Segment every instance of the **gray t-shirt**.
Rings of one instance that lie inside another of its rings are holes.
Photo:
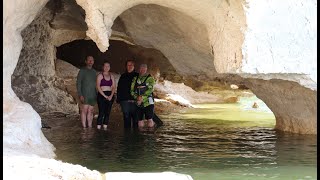
[[[79,96],[84,96],[84,104],[88,104],[92,106],[94,106],[96,103],[96,97],[97,93],[96,88],[96,70],[92,69],[94,68],[89,69],[86,67],[84,67],[80,69],[80,70],[77,77],[77,91]]]

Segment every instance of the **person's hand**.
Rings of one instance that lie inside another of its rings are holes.
[[[84,96],[80,96],[80,100],[83,104],[84,102]]]
[[[112,98],[112,97],[113,96],[108,96],[107,100],[108,99],[110,102]]]
[[[137,99],[137,104],[140,106],[142,103],[142,96],[138,96]]]

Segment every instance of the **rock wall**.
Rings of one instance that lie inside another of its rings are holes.
[[[213,76],[217,73],[212,62],[214,57],[211,53],[211,48],[209,42],[207,29],[203,24],[188,16],[178,11],[172,10],[172,9],[156,5],[148,5],[138,5],[131,8],[122,13],[119,17],[125,25],[127,31],[135,44],[141,45],[145,47],[154,48],[160,50],[176,70],[178,74],[182,74],[190,76],[204,74],[204,75]]]
[[[139,4],[155,4],[160,6],[169,8],[171,10],[164,10],[163,7],[161,11],[169,11],[169,14],[163,14],[154,7],[150,10],[156,13],[160,13],[160,23],[167,20],[173,20],[172,22],[166,21],[172,24],[171,29],[177,29],[180,34],[186,32],[184,28],[190,28],[190,32],[184,35],[192,39],[197,39],[194,34],[197,30],[203,33],[199,36],[209,40],[206,42],[201,42],[201,45],[197,44],[190,45],[189,47],[199,47],[195,49],[201,52],[201,47],[205,46],[208,50],[206,54],[214,57],[214,63],[215,69],[219,72],[233,71],[240,68],[242,60],[242,46],[244,37],[243,32],[245,29],[245,15],[243,9],[244,1],[227,1],[209,0],[199,1],[187,0],[183,1],[177,0],[138,0],[134,1],[126,0],[110,0],[106,3],[100,0],[77,0],[77,2],[86,12],[86,21],[88,28],[87,34],[97,45],[102,52],[106,51],[110,45],[108,41],[111,34],[111,28],[114,20],[125,11]],[[183,51],[179,46],[178,42],[175,47],[172,43],[166,44],[167,48],[160,49],[165,55],[176,51],[176,55],[184,60],[190,53]],[[147,23],[154,23],[149,17],[140,17]],[[197,69],[194,65],[185,69],[191,69],[197,73],[201,68]],[[193,24],[186,24],[181,20],[186,20],[190,23],[196,22]],[[166,43],[166,41],[158,40],[158,43]],[[176,42],[183,41],[180,37]],[[193,41],[185,41],[187,44]],[[151,39],[157,38],[148,36]],[[194,62],[199,61],[196,58]],[[166,31],[165,28],[160,30]],[[186,63],[190,66],[193,64]],[[203,53],[201,57],[205,55]],[[139,12],[134,12],[138,14]]]
[[[274,114],[276,118],[276,129],[293,133],[308,134],[317,134],[317,101],[316,97],[317,91],[317,60],[317,29],[316,25],[317,17],[317,1],[313,0],[303,1],[304,0],[291,1],[287,0],[279,2],[275,0],[256,2],[258,1],[247,0],[245,11],[247,19],[247,28],[243,45],[243,54],[244,56],[242,66],[238,71],[242,77],[256,80],[248,80],[247,84],[254,93],[267,104]]]
[[[85,59],[86,54],[91,54],[95,58],[95,62],[93,66],[96,70],[102,70],[103,64],[106,60],[111,63],[111,67],[110,71],[121,74],[125,71],[125,63],[127,59],[135,59],[135,68],[137,72],[141,63],[147,63],[149,72],[159,71],[162,77],[168,80],[174,79],[174,78],[179,76],[169,61],[159,50],[151,48],[146,48],[142,46],[132,45],[127,44],[121,41],[109,41],[112,45],[109,50],[103,53],[98,49],[95,43],[91,40],[78,40],[63,45],[57,48],[57,58],[62,59],[67,62],[79,68],[85,65],[83,61],[79,61],[79,59]],[[64,71],[68,71],[66,68]]]
[[[310,87],[303,87],[300,83],[288,80],[287,75],[282,76],[282,79],[278,78],[281,75],[275,74],[270,74],[269,78],[266,78],[263,74],[261,78],[258,74],[254,79],[250,75],[245,78],[235,74],[230,74],[225,78],[229,83],[242,84],[249,88],[257,97],[263,101],[274,114],[276,119],[276,124],[275,129],[281,131],[290,133],[305,134],[317,134],[317,91],[313,89],[311,85],[315,82],[306,77],[301,76],[300,79],[304,83]],[[294,80],[299,81],[299,78]]]
[[[47,76],[23,75],[25,76],[19,76],[14,78],[12,82],[13,88],[15,93],[17,94],[21,101],[27,102],[31,104],[34,109],[39,113],[50,112],[62,112],[68,114],[73,114],[78,112],[77,104],[72,97],[66,92],[66,88],[64,84],[64,80],[56,76],[49,77]]]
[[[139,33],[140,29],[152,29],[152,25],[161,24],[164,19],[168,21],[166,25],[168,28],[160,29],[166,32],[170,29],[176,30],[176,34],[193,39],[199,39],[200,43],[185,40],[188,38],[179,38],[179,41],[183,41],[191,47],[199,47],[195,49],[201,52],[200,49],[213,56],[212,60],[216,71],[220,73],[251,73],[255,74],[270,73],[291,73],[305,74],[309,75],[312,80],[316,82],[316,10],[316,0],[311,0],[306,2],[301,0],[297,1],[288,1],[279,2],[275,0],[258,3],[250,0],[244,1],[200,1],[196,3],[192,1],[146,0],[133,1],[123,0],[119,1],[111,0],[107,3],[97,0],[77,0],[77,2],[87,12],[86,21],[88,28],[87,35],[95,42],[101,51],[107,51],[109,44],[108,40],[111,35],[111,28],[115,19],[119,16],[126,27],[127,34],[131,36],[136,43],[152,46],[162,46],[157,44],[162,42],[166,37],[164,36],[158,39],[151,35],[143,38]],[[184,60],[184,53],[190,55],[189,51],[181,53],[178,49],[184,49],[175,44],[178,40],[171,42],[166,39],[166,47],[176,47],[174,48],[159,48],[165,55],[172,54],[169,58],[178,59],[177,56]],[[201,70],[202,65],[199,69],[186,63],[185,69],[191,68],[194,73]],[[179,69],[179,61],[171,61],[176,69]],[[146,18],[138,12],[141,10],[151,16]],[[204,31],[198,34],[194,30],[200,27]],[[140,4],[157,4],[155,5],[138,5]],[[209,37],[207,41],[201,37]],[[179,72],[188,73],[180,69]],[[129,20],[138,20],[139,23]],[[160,10],[156,5],[162,6]],[[168,10],[164,10],[164,7],[168,7]],[[188,28],[188,32],[182,31]],[[103,23],[106,26],[99,26]],[[151,31],[144,31],[145,34]],[[208,47],[204,46],[209,42]],[[148,7],[143,10],[143,6]],[[158,13],[158,17],[153,15]],[[180,22],[189,22],[184,24]],[[296,76],[293,74],[290,77]],[[126,25],[126,18],[128,21]],[[306,61],[310,63],[303,63]]]
[[[65,92],[65,87],[63,83],[63,80],[56,77],[55,70],[55,62],[54,64],[56,48],[52,42],[54,38],[53,29],[50,28],[49,23],[53,17],[53,12],[46,7],[42,9],[42,10],[32,23],[22,31],[23,45],[17,66],[12,77],[12,86],[14,91],[22,101],[30,103],[36,111],[40,113],[47,112],[56,111],[68,113],[74,113],[78,111],[78,108],[76,103],[70,95]]]
[[[108,41],[111,34],[112,23],[119,16],[125,27],[125,34],[132,37],[132,42],[146,46],[153,46],[159,48],[167,56],[169,60],[181,75],[193,75],[199,78],[214,78],[219,73],[236,73],[243,78],[266,79],[264,80],[283,79],[297,83],[301,86],[316,91],[316,22],[316,0],[311,0],[306,2],[301,0],[297,1],[263,1],[262,3],[249,0],[245,1],[187,1],[147,0],[131,1],[125,0],[115,1],[111,0],[107,3],[97,0],[77,0],[77,2],[87,12],[86,21],[88,28],[87,34],[95,42],[101,51],[107,50],[109,45]],[[294,126],[298,127],[300,123],[308,123],[305,119],[312,121],[316,116],[316,112],[307,116],[298,116]],[[273,108],[273,112],[277,115],[277,121],[281,122],[288,117],[287,112],[277,108]],[[287,98],[282,102],[272,99],[276,107],[281,107],[282,103],[287,104],[294,103],[292,99]],[[251,81],[251,90],[261,93],[259,89],[260,84],[255,81]],[[305,133],[316,132],[313,130],[295,130],[288,128],[294,132]],[[287,129],[277,125],[277,129],[287,131]],[[198,26],[201,30],[199,34],[195,33]],[[300,91],[306,94],[302,96],[308,96],[307,91]],[[201,56],[197,56],[197,52],[202,52]],[[274,91],[279,96],[280,91]],[[106,26],[99,26],[102,22]],[[181,22],[187,22],[187,26]],[[267,97],[261,96],[262,100]],[[302,111],[296,108],[297,111]]]
[[[81,15],[81,9],[74,1],[50,1],[39,13],[32,23],[22,31],[23,45],[17,66],[12,77],[12,81],[13,89],[20,99],[21,100],[30,103],[38,113],[51,112],[78,113],[78,109],[77,102],[66,92],[66,88],[62,79],[56,76],[56,69],[55,65],[56,53],[56,46],[78,39],[83,39],[85,36],[85,31],[87,28],[83,18]]]
[[[58,161],[51,159],[32,157],[25,156],[9,157],[5,156],[3,159],[5,165],[4,168],[4,173],[3,175],[4,179],[60,179],[95,180],[102,180],[106,179],[110,180],[129,179],[135,180],[158,179],[164,179],[187,180],[192,180],[192,176],[185,174],[181,174],[172,172],[152,173],[139,173],[121,172],[101,173],[95,170],[91,170],[86,168],[79,165],[75,165]],[[19,173],[16,172],[19,171]]]
[[[185,99],[188,105],[186,106],[190,106],[191,104],[202,103],[221,103],[225,102],[223,97],[219,96],[219,94],[215,94],[215,95],[207,93],[208,92],[197,92],[188,86],[187,86],[183,83],[174,83],[164,80],[166,81],[160,82],[154,86],[154,94],[159,98],[168,100],[172,102],[173,101],[178,101],[171,97],[173,96],[177,96],[183,98],[181,99]]]
[[[276,124],[275,129],[287,132],[302,134],[317,134],[317,92],[308,88],[303,87],[295,82],[277,79],[268,80],[254,79],[247,79],[245,84],[255,93],[257,97],[263,100],[267,106],[271,109],[274,114],[276,118]]]
[[[275,73],[283,73],[281,74],[291,73],[292,78],[298,74],[305,74],[312,80],[317,83],[317,11],[317,0],[311,0],[306,1],[302,0],[298,0],[292,1],[288,0],[280,1],[275,0],[263,1],[247,0],[247,4],[245,9],[247,22],[247,29],[245,33],[245,39],[243,45],[243,64],[241,70],[243,72],[256,74]],[[302,82],[295,81],[302,85],[307,86]]]
[[[194,74],[191,72],[201,73],[203,69],[205,74],[210,77],[215,70],[219,73],[253,73],[246,76],[257,77],[261,79],[269,78],[270,73],[277,73],[275,77],[281,80],[284,74],[288,80],[298,82],[294,86],[298,94],[288,93],[279,102],[276,98],[280,97],[283,90],[286,86],[272,84],[274,94],[273,99],[258,94],[268,93],[261,83],[257,81],[252,81],[251,88],[262,100],[268,101],[277,118],[277,128],[294,132],[305,133],[314,133],[316,112],[314,91],[300,89],[304,86],[310,89],[310,84],[306,85],[302,83],[312,81],[311,86],[315,88],[316,80],[315,56],[316,58],[315,43],[317,38],[315,25],[317,4],[315,0],[305,1],[265,1],[257,3],[253,1],[219,1],[207,0],[199,1],[187,0],[183,1],[175,0],[110,0],[106,1],[96,0],[77,0],[78,4],[85,10],[86,15],[85,20],[88,27],[87,35],[96,42],[101,51],[105,51],[109,45],[109,39],[113,22],[117,17],[127,10],[139,4],[154,4],[171,9],[169,10],[154,8],[150,9],[159,12],[163,17],[171,20],[168,25],[174,30],[180,30],[175,34],[188,33],[185,28],[191,28],[190,34],[186,34],[174,40],[184,42],[192,47],[187,49],[194,52],[203,52],[202,57],[206,60],[191,59],[185,58],[190,54],[183,51],[184,43],[176,43],[181,46],[174,46],[175,41],[167,41],[167,44],[161,46],[164,54],[170,54],[169,59],[177,59],[171,63],[180,62],[173,66],[179,67],[179,73]],[[30,0],[30,1],[13,0],[11,1],[4,1],[3,34],[4,39],[3,44],[4,60],[3,73],[4,147],[4,152],[7,154],[20,152],[25,153],[31,152],[45,157],[54,157],[53,147],[44,137],[40,129],[41,125],[40,118],[29,104],[21,102],[12,89],[11,78],[17,65],[22,45],[21,31],[37,16],[47,1]],[[43,42],[36,46],[41,49],[40,45],[46,47],[45,52],[34,53],[37,57],[29,56],[25,67],[18,68],[13,78],[24,76],[25,69],[36,77],[49,75],[54,77],[54,61],[50,58],[54,53],[53,47],[47,46],[49,35],[46,28],[44,32],[39,32],[36,24],[32,27],[37,33],[33,35],[36,43]],[[281,104],[292,105],[295,101],[293,96],[300,96],[307,100],[300,100],[296,102],[306,104],[308,113],[302,113],[306,109],[300,109],[300,105],[290,110],[280,110]],[[123,14],[124,18],[135,18],[141,22],[155,24],[149,17],[127,17]],[[63,34],[74,37],[83,36],[83,32],[75,32],[75,36],[67,30],[56,34]],[[188,39],[195,39],[194,33],[199,26],[203,36],[199,35],[200,43],[196,40],[188,41]],[[147,44],[148,42],[142,41],[140,36],[132,34],[133,29],[131,33],[134,42]],[[153,37],[148,37],[153,40],[148,44],[165,43]],[[74,38],[67,38],[58,40],[58,44],[66,43]],[[188,22],[195,24],[186,27],[182,21],[189,17]],[[29,78],[23,78],[21,82],[33,81],[33,77]],[[130,23],[126,30],[137,26]],[[287,115],[292,110],[296,111],[293,116]],[[139,16],[142,14],[128,11],[129,13]],[[302,77],[307,77],[307,81],[300,81]],[[188,61],[175,61],[180,58]],[[165,16],[163,12],[167,12],[170,17]],[[206,65],[197,64],[197,60]],[[182,64],[187,66],[182,68],[178,66]],[[303,127],[297,130],[294,126]],[[38,32],[44,36],[36,36]],[[33,46],[25,46],[33,50]],[[209,64],[208,56],[213,64]],[[279,67],[269,66],[270,63]],[[273,18],[281,21],[272,21]],[[50,20],[43,17],[45,21]],[[26,53],[21,51],[21,55]],[[27,66],[28,62],[32,66]],[[289,120],[292,116],[294,120]]]
[[[11,77],[17,64],[22,46],[21,30],[25,28],[36,16],[40,9],[42,9],[47,1],[40,1],[36,0],[24,1],[15,0],[11,1],[4,1],[4,12],[3,23],[4,27],[3,36],[4,34],[3,49],[4,54],[3,57],[4,64],[3,71],[3,138],[3,151],[5,155],[22,154],[36,154],[45,157],[55,157],[53,152],[54,148],[51,143],[48,142],[41,131],[41,122],[39,116],[29,104],[20,101],[19,99],[13,91],[11,85]]]
[[[4,130],[4,153],[8,155],[27,154],[35,154],[44,157],[55,157],[53,152],[54,148],[43,135],[41,131],[41,121],[40,117],[34,110],[39,112],[58,111],[69,113],[79,112],[74,100],[66,91],[63,80],[55,75],[55,46],[75,40],[73,39],[85,38],[85,31],[79,31],[72,29],[52,29],[49,23],[58,24],[54,28],[60,28],[63,23],[55,21],[54,17],[57,17],[58,12],[53,11],[49,3],[45,6],[48,1],[38,1],[34,0],[26,2],[17,0],[17,1],[4,1],[4,16],[3,21],[4,27],[4,70],[3,75],[4,85],[3,94],[4,100],[3,104]],[[67,8],[66,3],[59,8]],[[70,19],[80,19],[69,15]],[[30,102],[31,106],[21,101]]]

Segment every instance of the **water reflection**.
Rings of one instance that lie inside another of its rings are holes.
[[[87,142],[91,141],[93,137],[95,132],[93,128],[84,128],[82,132],[81,133],[81,142],[85,142],[83,144],[87,144],[86,141]]]
[[[306,166],[310,166],[314,167],[316,165],[317,161],[316,155],[317,153],[317,136],[315,135],[305,135],[289,134],[285,134],[281,132],[277,132],[277,140],[275,144],[275,149],[277,152],[277,161],[278,165],[282,166],[291,165]]]
[[[160,117],[167,124],[154,131],[143,132],[132,130],[126,131],[111,123],[107,131],[92,129],[82,129],[77,117],[66,119],[50,119],[47,123],[53,128],[49,130],[44,130],[44,134],[56,148],[57,158],[66,162],[83,165],[90,169],[94,169],[102,172],[119,171],[142,172],[153,172],[172,171],[190,174],[195,179],[307,179],[316,179],[316,136],[305,136],[279,133],[274,130],[263,116],[259,116],[264,123],[265,127],[257,120],[240,121],[217,119],[197,119],[187,113]],[[112,119],[121,119],[121,117],[115,117]],[[197,113],[206,114],[202,111]]]

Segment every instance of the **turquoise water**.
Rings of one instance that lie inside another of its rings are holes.
[[[180,113],[160,115],[166,125],[153,132],[122,131],[121,117],[113,113],[108,131],[92,129],[83,130],[77,117],[50,117],[46,121],[53,129],[43,130],[46,137],[56,148],[57,159],[70,163],[77,164],[103,172],[157,172],[170,171],[192,175],[194,180],[221,179],[317,179],[316,171],[317,147],[316,136],[310,135],[303,135],[285,134],[277,132],[273,129],[275,122],[273,114],[269,112],[255,109],[244,108],[243,102],[236,104],[207,104],[197,105],[193,108]]]

